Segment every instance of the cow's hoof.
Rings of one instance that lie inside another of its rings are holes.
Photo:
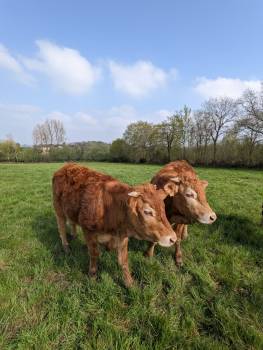
[[[89,274],[90,279],[95,280],[97,277],[97,271],[94,271],[90,270],[88,274]]]
[[[127,279],[124,281],[124,283],[126,287],[127,288],[131,288],[134,284],[134,280],[131,278]]]
[[[175,263],[178,268],[182,267],[183,265],[183,261],[181,260],[175,260]]]
[[[64,244],[63,249],[65,253],[65,254],[69,254],[71,251],[70,247],[68,246],[70,245],[65,245]]]
[[[144,252],[144,257],[150,258],[153,257],[153,253],[149,251],[145,251],[147,252]]]

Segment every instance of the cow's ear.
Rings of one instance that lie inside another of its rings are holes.
[[[178,186],[175,182],[171,181],[167,182],[164,186],[163,189],[166,194],[166,196],[170,196],[171,197],[175,196],[175,195],[178,191]]]
[[[201,180],[201,182],[204,188],[206,188],[208,185],[208,181],[204,180]]]
[[[131,191],[133,192],[129,192],[128,195],[128,196],[136,198],[140,196],[142,194],[136,191]]]

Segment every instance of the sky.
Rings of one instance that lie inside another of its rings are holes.
[[[194,110],[199,108],[206,99],[223,96],[238,97],[248,88],[259,90],[263,74],[263,24],[263,0],[135,0],[131,1],[119,0],[73,0],[44,0],[0,0],[0,141],[10,135],[21,144],[32,144],[32,131],[35,125],[53,117],[64,122],[68,142],[99,140],[109,142],[121,136],[128,124],[142,119],[156,124],[186,104]]]

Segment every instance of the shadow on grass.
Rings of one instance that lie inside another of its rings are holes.
[[[55,265],[59,267],[65,266],[65,263],[71,267],[78,267],[81,271],[86,272],[87,270],[87,250],[84,244],[80,240],[78,237],[76,240],[70,242],[71,250],[70,254],[65,254],[63,250],[60,237],[58,232],[56,220],[55,216],[51,213],[47,213],[43,214],[40,214],[35,217],[32,223],[32,227],[35,232],[37,237],[44,246],[50,251]]]
[[[231,215],[227,215],[223,214],[218,217],[218,220],[214,224],[209,227],[209,231],[212,233],[215,231],[217,231],[224,235],[227,239],[236,242],[243,245],[247,245],[256,248],[263,248],[263,230],[261,226],[254,223],[245,216]]]
[[[88,250],[84,242],[80,238],[80,232],[78,227],[78,235],[75,240],[71,240],[68,234],[68,239],[70,247],[70,253],[66,254],[63,250],[60,237],[58,232],[56,218],[52,213],[46,213],[44,214],[40,214],[35,217],[32,223],[32,227],[38,239],[46,248],[51,254],[53,259],[54,265],[60,268],[67,266],[73,269],[80,271],[88,276],[88,271],[89,257]],[[98,263],[98,276],[99,280],[102,272],[106,272],[113,277],[116,282],[123,284],[118,278],[115,271],[118,269],[117,258],[115,252],[108,252],[103,247],[99,247],[101,252]],[[67,228],[67,232],[69,232],[69,228]]]

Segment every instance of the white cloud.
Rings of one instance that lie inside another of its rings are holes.
[[[100,76],[100,71],[98,67],[94,66],[76,50],[70,48],[57,46],[57,45],[49,41],[43,40],[38,40],[36,43],[39,49],[36,58],[24,58],[23,61],[25,65],[29,70],[38,71],[46,75],[57,89],[71,95],[81,95],[87,93],[99,78]]]
[[[260,92],[261,84],[260,80],[244,80],[219,77],[215,79],[207,79],[206,77],[202,77],[197,79],[197,83],[194,89],[198,94],[205,98],[210,98],[221,97],[226,96],[234,98],[239,98],[246,89],[252,89]]]
[[[152,91],[165,85],[167,82],[169,74],[160,68],[154,66],[151,62],[147,61],[138,61],[132,65],[125,65],[110,61],[109,63],[109,67],[114,84],[116,89],[125,93],[133,97],[140,97],[148,95]],[[174,78],[176,69],[171,70],[171,74]]]
[[[5,138],[6,134],[12,134],[14,140],[23,144],[32,144],[32,132],[37,123],[42,123],[47,119],[57,119],[63,122],[66,132],[66,138],[67,142],[87,141],[95,140],[109,142],[117,138],[122,137],[124,131],[129,124],[141,120],[157,123],[163,120],[170,112],[166,110],[149,111],[148,113],[141,113],[130,105],[125,105],[115,106],[108,109],[83,111],[83,110],[70,113],[58,110],[49,111],[45,111],[36,106],[30,105],[6,105],[0,103],[0,119],[1,123],[0,136],[0,140]]]
[[[18,60],[17,60],[13,57],[5,46],[0,43],[0,69],[4,69],[9,71],[20,81],[26,84],[31,84],[34,80],[30,75],[26,73],[26,72]]]

